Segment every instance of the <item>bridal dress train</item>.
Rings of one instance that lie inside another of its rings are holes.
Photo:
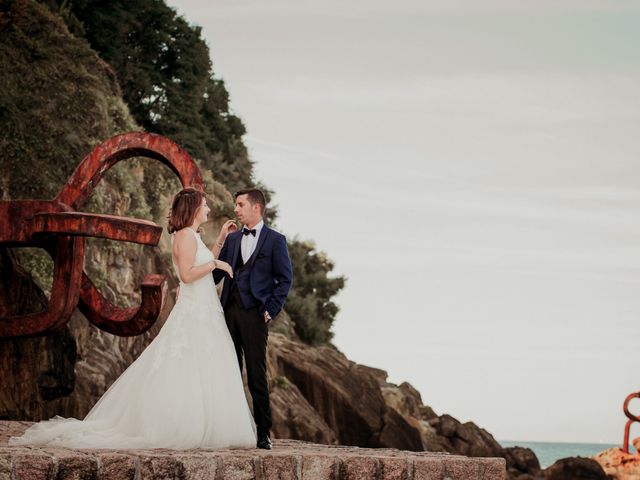
[[[142,353],[109,388],[83,420],[58,417],[34,424],[20,437],[10,438],[9,445],[49,445],[73,448],[111,448],[115,449],[150,448],[190,449],[195,448],[251,448],[256,446],[255,427],[244,392],[236,355],[211,274],[189,284],[180,283],[179,298],[160,332]],[[189,230],[196,236],[197,248],[194,265],[201,265],[215,258],[196,232]]]

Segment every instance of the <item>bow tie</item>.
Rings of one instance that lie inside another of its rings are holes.
[[[251,229],[243,228],[242,232],[245,236],[250,234],[254,236],[255,238],[257,231],[256,233],[256,229]]]

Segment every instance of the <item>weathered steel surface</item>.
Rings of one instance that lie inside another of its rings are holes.
[[[51,295],[48,305],[48,309],[44,312],[15,316],[7,318],[0,318],[0,337],[21,336],[27,336],[50,333],[63,326],[67,322],[78,302],[79,296],[79,283],[82,276],[84,253],[84,240],[78,237],[62,236],[41,246],[54,258],[54,269]]]
[[[147,275],[141,284],[142,298],[140,307],[124,308],[118,307],[105,300],[87,276],[83,273],[80,293],[79,310],[86,316],[89,321],[101,329],[113,334],[121,336],[133,336],[146,332],[154,323],[160,313],[166,291],[166,284],[164,275],[154,274]]]
[[[55,261],[52,290],[47,310],[33,314],[0,318],[0,337],[30,336],[47,334],[66,325],[76,305],[93,324],[106,331],[121,336],[138,335],[148,330],[156,320],[162,308],[166,292],[165,276],[157,274],[146,275],[141,287],[141,303],[140,307],[122,308],[110,303],[97,289],[83,271],[84,255],[84,237],[94,237],[157,246],[163,228],[150,221],[117,216],[78,212],[108,169],[120,161],[134,157],[146,157],[156,159],[170,168],[179,178],[183,186],[202,186],[202,177],[196,165],[187,152],[165,137],[141,132],[134,132],[116,136],[95,147],[82,161],[54,200],[24,200],[0,201],[0,244],[12,247],[37,247],[45,249]]]
[[[119,161],[133,157],[146,157],[155,159],[161,162],[171,169],[179,178],[183,186],[202,186],[202,178],[197,166],[185,150],[166,138],[158,135],[141,132],[131,132],[126,134],[115,136],[98,145],[91,153],[84,158],[69,179],[56,198],[57,201],[77,209],[83,206],[90,194],[106,172]]]
[[[629,455],[629,440],[630,428],[633,423],[636,422],[640,423],[640,417],[631,413],[629,410],[629,404],[633,398],[640,398],[640,392],[636,392],[628,395],[624,401],[623,410],[628,419],[625,426],[623,445],[623,451]]]
[[[60,213],[39,213],[34,215],[29,226],[33,235],[39,234],[63,234],[79,236],[86,236],[131,242],[147,245],[158,245],[163,228],[148,220],[131,219],[108,215],[90,214],[75,212],[62,212]]]

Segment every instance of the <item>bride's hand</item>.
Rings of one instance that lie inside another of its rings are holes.
[[[219,260],[215,260],[215,267],[218,269],[222,270],[227,273],[230,277],[231,278],[233,278],[233,270],[230,264],[224,261]]]
[[[236,221],[229,219],[231,220],[228,220],[222,225],[218,238],[224,241],[228,235],[229,234],[233,232],[237,231],[238,228],[235,222]]]

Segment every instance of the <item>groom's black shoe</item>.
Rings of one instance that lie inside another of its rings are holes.
[[[269,437],[269,436],[268,432],[261,432],[263,433],[258,433],[257,446],[257,448],[269,450],[272,449],[272,443]]]

